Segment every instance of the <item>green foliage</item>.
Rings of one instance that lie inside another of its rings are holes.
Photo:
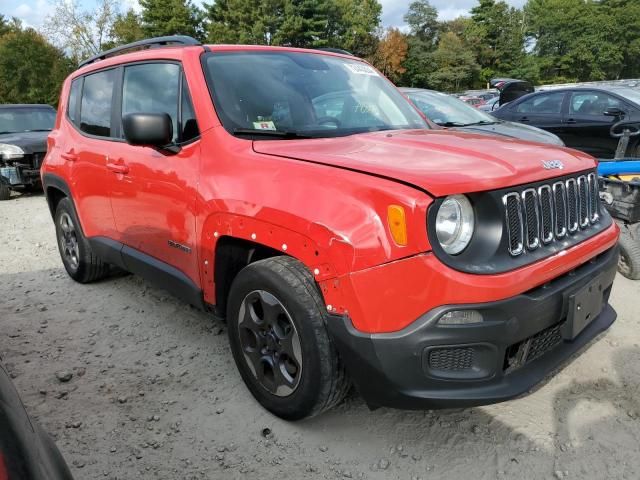
[[[377,42],[373,34],[380,21],[381,7],[377,0],[217,0],[212,4],[205,5],[208,24],[207,41],[215,43],[282,45],[313,48],[320,47],[342,48],[361,56],[370,56],[375,50]]]
[[[124,14],[119,14],[116,18],[111,28],[110,33],[114,46],[125,44],[137,41],[145,38],[146,34],[143,26],[141,17],[134,10],[130,9]]]
[[[31,28],[23,29],[14,23],[12,27],[0,36],[0,103],[47,103],[55,106],[58,101],[60,86],[64,78],[72,71],[73,67],[69,59],[58,49],[53,46],[40,34]]]
[[[147,37],[151,37],[171,35],[188,35],[197,38],[203,38],[204,36],[202,25],[203,17],[202,12],[189,0],[138,0],[142,10],[141,18],[142,20],[142,30]]]
[[[441,37],[438,46],[433,55],[435,70],[430,73],[428,78],[431,85],[440,90],[453,92],[458,91],[470,85],[479,68],[473,53],[459,36],[451,32],[445,32]]]
[[[439,31],[438,14],[437,9],[430,4],[428,0],[414,0],[409,6],[409,11],[405,14],[404,19],[410,29],[411,33],[423,42],[425,47],[434,42]]]
[[[634,0],[529,0],[524,8],[530,22],[528,30],[535,43],[535,54],[540,59],[542,79],[567,78],[580,81],[591,80],[613,79],[625,76],[636,76],[640,74],[637,58],[640,53],[640,3]]]

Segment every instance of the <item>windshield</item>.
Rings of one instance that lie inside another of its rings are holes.
[[[0,133],[18,133],[32,131],[51,131],[54,125],[56,114],[55,110],[48,108],[30,108],[20,107],[18,108],[0,108]]]
[[[456,98],[446,94],[435,92],[410,92],[406,94],[416,106],[420,110],[432,121],[437,124],[443,126],[465,126],[469,125],[494,123],[498,120],[479,110]]]
[[[324,137],[340,136],[373,131],[414,128],[428,128],[427,124],[399,92],[370,66],[362,62],[319,54],[271,51],[267,52],[230,52],[209,54],[204,61],[205,71],[216,109],[225,128],[236,135],[252,135],[268,138]]]

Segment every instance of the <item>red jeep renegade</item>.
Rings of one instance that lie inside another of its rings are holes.
[[[73,279],[84,284],[105,277],[113,266],[143,276],[201,308],[226,318],[232,354],[248,389],[265,408],[288,420],[319,414],[339,402],[353,382],[370,407],[429,408],[470,406],[502,401],[523,394],[613,323],[616,312],[607,304],[616,269],[618,229],[599,202],[594,158],[574,150],[443,130],[433,130],[390,82],[363,60],[336,52],[256,46],[204,46],[187,37],[165,37],[129,44],[86,61],[65,82],[42,176],[64,266]]]

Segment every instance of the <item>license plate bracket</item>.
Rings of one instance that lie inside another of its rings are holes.
[[[603,306],[603,296],[604,286],[601,277],[597,277],[584,286],[579,289],[569,296],[568,311],[567,319],[562,328],[562,335],[565,340],[572,340],[577,336],[601,313]]]

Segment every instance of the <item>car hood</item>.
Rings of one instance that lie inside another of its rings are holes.
[[[543,180],[596,167],[595,159],[578,151],[549,145],[536,144],[518,140],[488,135],[476,135],[458,131],[422,130],[389,131],[361,134],[335,138],[287,140],[262,140],[252,142],[255,152],[333,166],[389,178],[416,186],[436,196],[496,189]],[[563,166],[562,170],[546,170],[542,161],[559,160]]]
[[[47,152],[47,138],[50,132],[48,131],[44,131],[42,132],[25,132],[4,134],[0,135],[0,143],[15,145],[23,149],[26,154],[39,153]]]
[[[562,140],[554,134],[535,127],[518,123],[506,121],[497,121],[493,124],[483,125],[476,125],[464,127],[455,127],[454,129],[471,133],[488,134],[498,135],[535,142],[546,143],[554,145],[564,146]]]

